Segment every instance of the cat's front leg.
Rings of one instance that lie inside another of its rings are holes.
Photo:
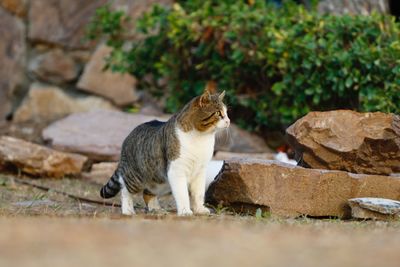
[[[205,189],[206,181],[206,170],[205,168],[200,171],[198,175],[197,175],[191,179],[189,184],[190,192],[192,200],[192,204],[193,212],[196,214],[202,215],[206,215],[210,214],[210,210],[204,206]]]
[[[168,181],[177,206],[177,216],[189,216],[193,214],[192,210],[190,208],[190,204],[188,188],[187,180],[184,173],[180,168],[179,163],[172,162],[169,169],[168,174]]]

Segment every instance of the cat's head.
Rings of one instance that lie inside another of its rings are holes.
[[[202,95],[195,98],[190,107],[190,119],[194,128],[198,131],[203,132],[215,132],[215,131],[228,128],[230,124],[230,120],[227,113],[227,108],[223,101],[225,95],[225,91],[221,93],[217,93],[215,89],[215,85],[213,83],[209,83],[206,87]]]

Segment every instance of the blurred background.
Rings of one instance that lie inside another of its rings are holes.
[[[222,1],[120,0],[84,0],[80,1],[60,0],[0,0],[0,133],[19,136],[32,141],[41,142],[40,129],[52,122],[73,113],[98,109],[119,110],[156,116],[177,111],[186,102],[202,91],[207,82],[214,81],[220,91],[226,90],[230,117],[241,128],[260,135],[274,149],[285,143],[282,134],[287,126],[310,111],[320,110],[347,109],[362,111],[379,111],[399,113],[400,77],[400,51],[398,18],[400,11],[398,0],[308,0],[286,1],[274,0]]]

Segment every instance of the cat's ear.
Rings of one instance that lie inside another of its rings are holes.
[[[216,93],[217,90],[216,89],[217,85],[215,81],[211,80],[209,81],[208,81],[205,87],[204,92],[208,91],[211,95]]]
[[[211,96],[210,92],[206,89],[205,90],[201,96],[200,95],[199,102],[199,106],[202,107],[211,101]]]
[[[223,97],[224,99],[226,92],[225,94],[225,89],[218,97],[219,100],[222,101],[223,101]]]

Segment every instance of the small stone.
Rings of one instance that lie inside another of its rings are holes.
[[[400,218],[400,201],[390,199],[378,198],[366,197],[364,198],[353,198],[348,201],[352,211],[352,217],[360,219],[373,219],[388,220],[398,218]]]
[[[29,70],[41,80],[57,84],[68,82],[72,81],[77,78],[78,73],[79,69],[77,65],[71,56],[64,52],[60,49],[55,49],[40,55],[35,58],[30,62],[29,66]]]
[[[400,116],[393,114],[387,114],[379,112],[369,113],[360,113],[348,110],[335,110],[337,111],[319,112],[312,112],[297,121],[287,129],[288,140],[295,150],[297,155],[303,164],[312,168],[336,170],[342,170],[357,173],[378,174],[389,175],[392,173],[400,172]]]
[[[44,85],[37,83],[33,83],[30,88],[29,92],[22,104],[16,111],[14,115],[13,121],[17,123],[30,122],[50,122],[61,118],[73,113],[86,112],[92,110],[104,109],[108,110],[112,110],[116,109],[111,103],[98,97],[92,96],[80,98],[74,98],[63,92],[59,87]]]
[[[105,66],[105,59],[111,51],[112,49],[102,44],[95,52],[86,66],[82,75],[77,85],[77,87],[87,92],[97,94],[113,101],[116,105],[123,106],[130,104],[138,100],[138,98],[135,92],[136,79],[129,74],[114,73],[110,70],[104,70]]]
[[[19,169],[23,172],[32,175],[59,178],[66,176],[75,176],[79,175],[85,166],[87,161],[87,157],[81,155],[69,153],[65,153],[53,150],[46,147],[35,144],[19,139],[7,136],[0,136],[0,168],[6,168],[11,165]]]

